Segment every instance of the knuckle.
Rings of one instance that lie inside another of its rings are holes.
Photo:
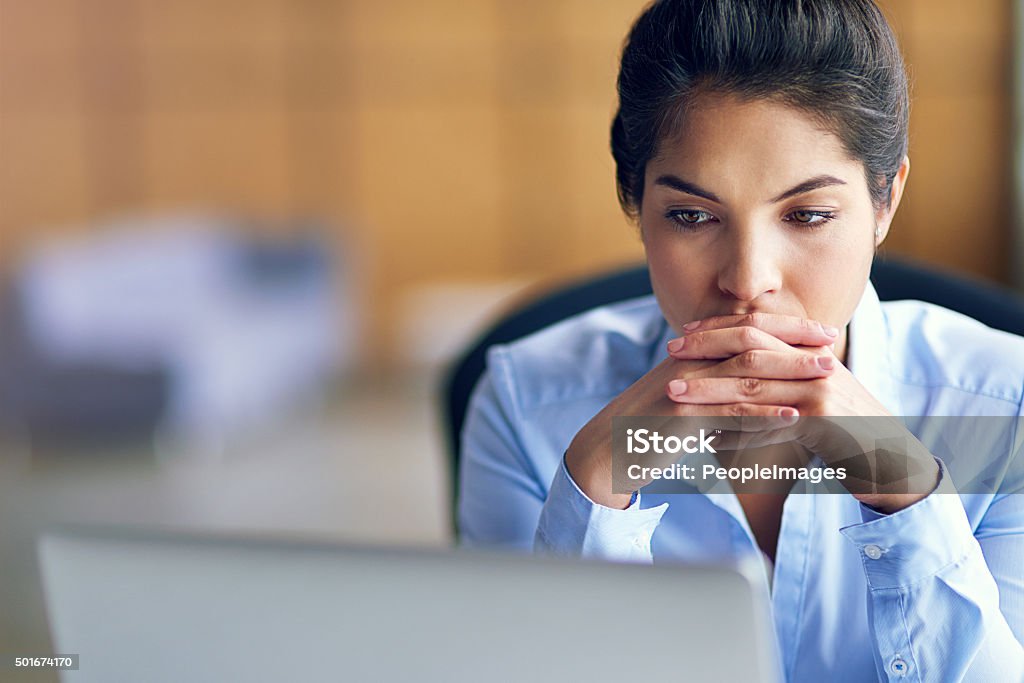
[[[815,413],[820,414],[824,414],[829,403],[830,385],[826,379],[811,381],[811,392],[808,404]]]
[[[763,390],[763,382],[756,378],[741,378],[739,382],[739,389],[742,395],[750,397],[758,395]]]
[[[750,413],[749,407],[744,404],[730,404],[727,409],[728,416],[733,417],[747,417]]]
[[[753,327],[757,327],[762,320],[761,314],[755,312],[751,313],[744,314],[741,320],[740,324],[744,326]]]
[[[758,351],[752,350],[740,354],[737,358],[737,362],[743,371],[753,371],[759,368],[762,364],[761,354]]]
[[[744,345],[753,346],[758,344],[760,340],[760,333],[756,328],[747,326],[741,329],[740,336],[741,341]]]

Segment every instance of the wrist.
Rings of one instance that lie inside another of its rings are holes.
[[[632,500],[632,493],[619,494],[612,491],[612,477],[610,456],[603,461],[594,451],[580,448],[574,443],[565,453],[565,465],[570,478],[587,498],[594,503],[609,508],[623,510],[629,507]]]
[[[932,466],[927,474],[921,476],[929,478],[930,486],[919,487],[923,489],[912,493],[889,493],[855,494],[854,497],[863,504],[879,513],[889,515],[904,509],[926,498],[938,487],[941,476],[941,471],[937,463],[932,459]]]

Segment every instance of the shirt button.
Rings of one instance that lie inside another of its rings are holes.
[[[894,675],[905,676],[909,670],[909,666],[906,661],[898,657],[890,662],[890,669]]]
[[[864,553],[868,558],[873,560],[877,560],[881,558],[883,553],[882,549],[876,545],[872,544],[864,547]]]

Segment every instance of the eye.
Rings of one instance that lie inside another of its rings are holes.
[[[695,209],[674,209],[666,212],[666,218],[676,224],[677,229],[690,230],[697,229],[703,225],[717,220],[713,215],[706,211]]]
[[[798,223],[804,225],[820,225],[832,220],[835,218],[836,212],[815,210],[797,210],[788,214],[785,218],[788,222]]]

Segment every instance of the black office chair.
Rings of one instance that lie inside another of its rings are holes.
[[[457,499],[461,447],[460,436],[471,393],[485,369],[486,353],[491,346],[513,341],[576,314],[601,306],[652,293],[646,264],[602,275],[571,285],[524,303],[510,312],[481,335],[451,367],[443,386],[443,419],[451,461],[454,526],[454,503]],[[933,303],[968,315],[991,327],[1024,336],[1024,299],[1009,291],[908,262],[878,258],[873,262],[870,278],[881,300],[915,299]]]

